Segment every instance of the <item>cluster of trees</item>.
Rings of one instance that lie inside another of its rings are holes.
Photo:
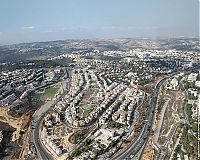
[[[76,144],[82,140],[83,140],[88,131],[86,129],[84,130],[80,130],[76,132],[70,136],[69,141],[74,144]]]
[[[115,128],[119,129],[125,126],[124,125],[124,124],[119,123],[114,121],[110,121],[108,124],[108,128]]]
[[[43,68],[48,68],[60,66],[62,67],[69,66],[70,63],[73,63],[73,60],[68,58],[62,58],[64,59],[50,60],[38,60],[30,61],[18,62],[12,63],[0,64],[0,72],[3,71],[13,71],[13,70],[26,68],[26,69]]]

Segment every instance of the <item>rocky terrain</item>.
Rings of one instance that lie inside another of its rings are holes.
[[[11,141],[12,135],[12,134],[16,129],[11,126],[7,123],[0,121],[0,131],[2,135],[0,145],[0,159],[2,159],[6,156],[12,154],[10,153],[14,148],[14,147]]]

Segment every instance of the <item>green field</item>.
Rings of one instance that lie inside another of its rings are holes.
[[[58,89],[59,88],[47,88],[44,93],[40,93],[36,92],[32,95],[32,100],[37,101],[42,100],[46,100],[50,98],[53,98],[56,93],[57,93]]]
[[[45,92],[42,97],[44,99],[53,98],[56,93],[58,90],[58,88],[47,88],[45,91]]]
[[[35,92],[32,96],[31,98],[33,101],[37,101],[41,100],[42,94],[43,93],[39,93]]]
[[[79,116],[83,118],[87,117],[92,111],[93,109],[91,106],[85,105],[79,108]]]

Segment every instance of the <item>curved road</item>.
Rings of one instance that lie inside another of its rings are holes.
[[[53,100],[49,101],[38,109],[34,114],[31,122],[32,124],[31,137],[30,137],[32,142],[34,143],[37,153],[39,159],[46,160],[52,160],[54,159],[52,155],[47,151],[41,141],[40,136],[40,130],[42,123],[42,121],[46,112],[51,109],[51,107],[55,105],[58,102],[65,96],[66,90],[68,90],[70,86],[69,85],[70,78],[67,80],[69,80],[68,82],[64,80],[64,81],[57,83],[64,83],[61,85],[65,86],[65,82],[66,83],[68,83],[68,84],[65,89],[65,87],[64,88],[65,92],[55,101]],[[69,73],[70,75],[70,72]]]
[[[39,137],[40,133],[40,130],[41,124],[43,117],[41,117],[37,122],[35,126],[36,128],[33,132],[33,139],[35,146],[37,150],[37,154],[40,159],[45,160],[51,160],[55,159],[50,155],[52,154],[50,154],[45,150],[43,145],[40,140],[40,135]]]
[[[38,156],[43,160],[51,160],[55,159],[51,156],[52,155],[48,153],[41,142],[40,137],[40,130],[42,123],[42,121],[46,112],[59,101],[63,97],[61,97],[57,100],[55,101],[51,100],[53,101],[48,101],[47,103],[40,107],[40,109],[36,111],[36,112],[33,117],[32,122],[32,129],[33,127],[32,134],[32,140],[35,145],[37,152]]]

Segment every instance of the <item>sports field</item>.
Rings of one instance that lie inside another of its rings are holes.
[[[59,88],[54,88],[53,87],[45,89],[45,91],[46,92],[42,93],[35,92],[32,97],[33,100],[45,100],[53,98],[56,93],[57,93],[58,89]]]

